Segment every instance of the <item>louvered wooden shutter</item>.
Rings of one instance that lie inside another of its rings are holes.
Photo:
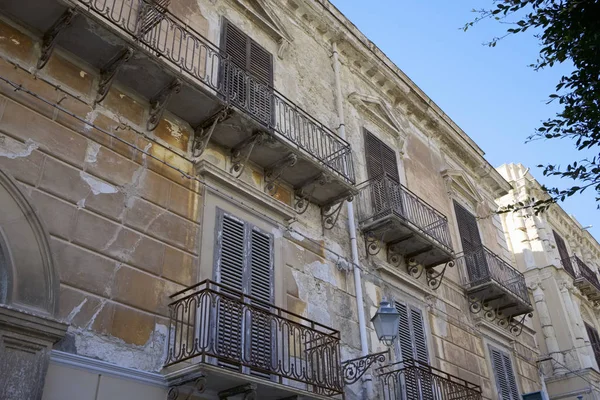
[[[413,343],[415,354],[415,359],[423,363],[428,364],[429,362],[427,343],[422,312],[419,310],[412,308],[410,309],[413,337]]]
[[[589,340],[592,347],[593,352],[598,365],[600,366],[600,335],[599,335],[597,330],[586,323],[585,324],[585,325]]]
[[[250,289],[250,295],[265,303],[253,303],[254,310],[251,319],[251,355],[254,365],[267,370],[271,370],[271,330],[270,309],[269,305],[272,301],[273,276],[272,269],[272,240],[271,236],[260,231],[256,228],[253,228],[250,234]],[[264,313],[260,311],[264,309]]]
[[[367,172],[370,179],[379,177],[385,174],[396,182],[400,181],[395,151],[384,143],[374,135],[365,129],[365,148],[367,167]]]
[[[499,396],[499,400],[519,400],[519,395],[510,357],[506,354],[494,348],[490,348],[493,369],[495,374],[498,392]]]
[[[563,239],[557,232],[553,230],[553,234],[561,260],[562,264],[567,272],[574,277],[575,275],[573,266],[569,257],[569,254],[565,243]]]
[[[218,226],[220,234],[217,241],[217,282],[238,291],[243,291],[245,279],[245,223],[222,213]],[[217,343],[219,355],[236,360],[241,359],[242,353],[242,330],[243,310],[239,303],[226,297],[226,291],[219,305],[220,309],[217,324]]]
[[[472,214],[456,201],[454,201],[455,212],[460,236],[468,274],[470,282],[474,282],[486,278],[488,274],[487,262],[484,253],[481,251],[482,247],[482,243],[477,223],[476,217]]]
[[[246,302],[249,311],[245,311],[239,300],[229,300],[224,296],[219,305],[218,333],[219,337],[218,344],[219,354],[234,360],[242,360],[256,368],[248,371],[252,374],[267,377],[261,370],[272,370],[271,347],[272,340],[270,311],[270,305],[273,300],[273,237],[252,225],[220,211],[218,225],[216,273],[218,282],[257,299]],[[222,365],[234,367],[233,363]],[[242,325],[246,327],[245,334],[242,330]],[[223,295],[227,295],[226,288]]]
[[[272,90],[273,82],[273,58],[271,54],[242,31],[225,19],[222,39],[224,50],[231,58],[233,64],[226,68],[225,78],[229,96],[234,103],[244,108],[260,121],[268,125],[272,124],[273,94]]]

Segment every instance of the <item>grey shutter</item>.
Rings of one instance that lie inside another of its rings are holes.
[[[480,234],[477,223],[476,217],[454,200],[455,213],[459,230],[468,276],[471,283],[474,283],[488,277],[488,272],[487,263],[483,249]]]
[[[586,323],[585,322],[585,326],[594,354],[596,360],[598,365],[600,366],[600,337],[597,330]]]
[[[412,308],[410,310],[413,339],[414,352],[416,360],[425,364],[429,363],[426,335],[424,325],[422,311]]]
[[[412,342],[412,335],[410,325],[409,315],[409,311],[408,307],[404,304],[396,302],[395,306],[400,315],[398,330],[398,342],[397,353],[402,360],[410,359],[414,359],[414,354]]]
[[[575,277],[574,269],[565,243],[563,239],[557,232],[553,230],[553,234],[561,260],[563,266],[568,273],[573,277]]]
[[[230,61],[224,66],[223,80],[227,94],[232,102],[239,107],[246,109],[248,85],[245,70],[247,68],[249,41],[249,37],[228,21],[224,20],[222,39],[222,46],[225,53],[230,57]]]
[[[273,275],[272,270],[272,237],[260,231],[256,228],[252,228],[250,235],[250,244],[251,248],[250,253],[250,292],[251,296],[261,301],[252,303],[253,308],[250,331],[251,337],[250,343],[252,364],[260,368],[267,370],[272,370],[271,359],[271,329],[270,304],[272,300]]]
[[[222,213],[218,222],[217,259],[216,263],[217,281],[233,290],[244,291],[245,249],[245,226],[243,222]],[[241,305],[236,300],[228,299],[226,290],[220,300],[217,327],[217,351],[220,356],[233,360],[240,360],[242,356],[242,330],[243,310]]]
[[[499,400],[519,400],[519,395],[515,377],[514,375],[511,361],[508,355],[496,349],[490,347],[490,352],[492,360],[492,364],[496,380],[499,397]]]

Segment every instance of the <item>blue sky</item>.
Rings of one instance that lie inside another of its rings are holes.
[[[459,28],[475,17],[471,9],[492,5],[492,0],[402,0],[331,0],[347,17],[383,51],[485,151],[488,161],[495,166],[510,162],[520,162],[529,167],[534,176],[542,183],[567,187],[569,181],[545,178],[537,164],[552,163],[564,165],[581,157],[570,142],[563,140],[540,141],[526,144],[525,140],[543,120],[554,115],[557,106],[546,104],[547,98],[562,74],[569,71],[565,65],[537,72],[527,66],[534,63],[539,52],[538,41],[527,33],[504,39],[494,49],[481,44],[502,35],[507,26],[491,21],[481,23],[465,32]],[[592,191],[563,202],[563,208],[578,219],[583,226],[594,225],[589,229],[596,238],[600,238],[600,216]]]

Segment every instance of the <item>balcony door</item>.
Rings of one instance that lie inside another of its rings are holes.
[[[216,352],[222,366],[236,368],[242,367],[243,372],[268,377],[268,372],[273,370],[271,346],[272,342],[271,311],[270,306],[273,302],[273,239],[271,235],[246,222],[219,210],[216,237],[215,277],[217,282],[233,290],[229,293],[224,289],[218,307],[215,335]],[[251,299],[240,296],[239,291]]]
[[[376,220],[382,214],[394,212],[404,216],[401,194],[399,187],[400,182],[397,161],[395,151],[370,132],[365,129],[365,151],[368,179],[372,181],[370,192],[370,201],[373,208],[372,214]]]
[[[456,201],[454,201],[454,206],[464,257],[469,283],[476,283],[487,278],[489,274],[487,262],[485,255],[477,222],[476,217]]]
[[[231,62],[226,63],[222,77],[225,92],[230,98],[233,104],[247,112],[261,123],[271,127],[274,123],[273,84],[273,58],[271,54],[228,20],[224,19],[222,38],[222,48],[229,57]]]
[[[402,392],[396,394],[396,400],[411,400],[415,399],[422,400],[436,400],[434,384],[430,374],[426,373],[426,369],[429,365],[429,357],[423,315],[421,310],[397,302],[395,306],[400,315],[398,338],[395,348],[396,358],[405,362],[403,366],[405,369],[405,373],[399,375],[399,381],[398,386]],[[409,367],[412,365],[410,359],[415,361],[414,367]]]

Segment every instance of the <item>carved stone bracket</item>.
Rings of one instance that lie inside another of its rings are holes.
[[[232,397],[242,395],[244,400],[256,400],[256,391],[257,385],[253,383],[249,383],[235,387],[219,392],[218,395],[219,400],[227,400]]]
[[[228,107],[224,107],[203,123],[195,128],[194,138],[192,148],[192,155],[197,160],[204,152],[208,144],[217,125],[230,117],[232,113],[232,109]]]
[[[205,391],[206,387],[206,376],[202,373],[198,373],[191,376],[186,376],[174,381],[170,385],[166,400],[190,400]]]
[[[128,61],[133,55],[133,48],[125,48],[116,56],[111,60],[101,69],[97,94],[96,96],[95,103],[99,103],[103,101],[110,89],[120,67]]]
[[[331,177],[324,173],[322,173],[310,179],[303,184],[295,191],[295,195],[296,199],[295,202],[294,207],[298,214],[303,214],[307,210],[310,203],[309,200],[318,186],[325,186],[331,182]]]
[[[358,381],[375,362],[382,363],[390,356],[390,351],[389,349],[385,351],[368,355],[363,357],[353,359],[342,362],[342,372],[345,385],[350,385]]]
[[[433,268],[427,269],[426,276],[427,282],[429,287],[434,290],[437,290],[441,284],[447,268],[451,268],[455,265],[454,261],[450,261],[445,264],[441,270],[437,270]]]
[[[321,218],[322,226],[324,230],[329,230],[333,228],[337,222],[345,201],[353,202],[353,195],[345,195],[326,205],[321,208]]]
[[[53,51],[56,44],[56,41],[59,35],[64,29],[70,25],[73,19],[77,14],[76,9],[73,8],[66,10],[44,35],[41,47],[41,54],[36,66],[38,70],[43,68],[47,63]]]
[[[396,267],[400,265],[403,258],[403,255],[398,252],[396,246],[392,244],[387,246],[387,259],[389,263]]]
[[[180,79],[174,79],[171,83],[162,89],[150,102],[149,117],[147,123],[147,131],[153,131],[157,127],[169,101],[173,95],[179,93],[183,84]]]
[[[256,144],[260,144],[270,139],[269,133],[261,132],[257,132],[239,144],[232,150],[231,157],[232,162],[231,173],[237,178],[241,176],[244,170],[248,160]]]
[[[294,166],[297,162],[297,155],[290,152],[289,154],[266,169],[264,178],[265,180],[265,191],[270,195],[275,195],[277,191],[277,187],[276,182],[281,176],[286,168],[290,168]]]

